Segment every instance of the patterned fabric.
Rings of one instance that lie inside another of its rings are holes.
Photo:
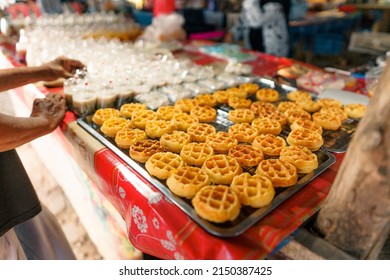
[[[287,23],[285,14],[286,10],[282,3],[270,1],[266,3],[261,2],[261,0],[244,0],[242,7],[242,12],[237,23],[231,30],[236,40],[244,40],[245,48],[254,49],[253,40],[258,40],[255,45],[259,45],[263,44],[263,49],[255,49],[267,53],[279,56],[287,56],[289,48],[289,41]],[[256,38],[250,37],[250,31],[256,31]]]

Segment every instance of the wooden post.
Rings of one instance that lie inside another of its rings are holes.
[[[376,91],[370,101],[366,114],[360,123],[347,151],[346,155],[327,198],[319,213],[316,223],[317,228],[324,234],[324,239],[353,256],[360,259],[376,259],[385,241],[389,237],[390,221],[390,97],[390,60],[388,60],[387,65],[380,78]]]

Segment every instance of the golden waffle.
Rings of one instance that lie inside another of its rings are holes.
[[[217,114],[215,109],[209,106],[196,106],[190,111],[190,115],[197,118],[199,122],[207,123],[208,122],[213,122],[216,118]]]
[[[274,90],[276,89],[266,88],[262,88],[256,92],[256,98],[261,101],[268,102],[274,102],[278,101],[280,97],[278,91]]]
[[[237,176],[235,176],[230,186],[231,189],[237,194],[242,205],[250,206],[254,208],[258,208],[263,207],[271,203],[275,195],[275,190],[270,179],[265,176],[261,176],[256,174],[252,176],[248,173],[244,173]]]
[[[288,124],[290,124],[290,125],[296,120],[302,119],[311,120],[311,115],[307,112],[302,109],[289,109],[284,112],[284,113],[287,117]]]
[[[300,119],[298,119],[291,124],[290,127],[291,130],[302,129],[307,129],[311,131],[314,131],[320,134],[322,134],[323,130],[322,131],[322,126],[315,122],[310,120]]]
[[[256,93],[259,89],[259,85],[254,83],[244,83],[240,85],[239,88],[243,90],[249,95],[251,95],[256,94]]]
[[[349,104],[344,106],[344,109],[347,114],[349,118],[362,118],[364,115],[367,109],[367,106],[362,104]]]
[[[257,134],[268,134],[279,135],[282,129],[282,127],[279,121],[274,119],[266,118],[257,118],[255,119],[254,119],[251,125],[254,130],[257,131]]]
[[[207,136],[206,139],[206,144],[210,145],[214,150],[215,153],[227,154],[230,149],[235,146],[238,145],[238,140],[233,137],[229,136],[227,132],[223,132],[221,131],[211,135]]]
[[[160,139],[161,145],[163,146],[164,150],[172,152],[178,153],[182,150],[183,146],[191,142],[190,136],[185,132],[181,131],[173,131],[172,133],[168,134],[164,134]]]
[[[250,124],[246,123],[238,123],[229,127],[228,134],[231,137],[236,139],[240,143],[252,143],[254,139],[258,134],[257,132]]]
[[[346,111],[341,108],[337,107],[333,106],[335,107],[325,107],[320,110],[321,113],[325,113],[337,116],[339,119],[341,123],[348,119],[348,115]]]
[[[120,111],[112,108],[102,108],[97,110],[96,111],[92,118],[92,120],[96,125],[101,126],[104,122],[105,121],[112,117],[119,117],[120,115]]]
[[[257,166],[264,158],[264,156],[261,150],[257,148],[250,145],[238,145],[229,150],[229,151],[228,155],[232,157],[236,158],[241,167],[250,167]]]
[[[236,193],[231,190],[228,186],[220,185],[216,185],[212,186],[207,186],[200,189],[192,200],[195,212],[202,218],[211,222],[218,223],[222,223],[235,220],[238,216],[241,208],[241,204],[238,197]]]
[[[278,112],[280,111],[277,111],[270,113],[264,115],[259,113],[258,118],[269,118],[275,120],[276,120],[283,126],[287,124],[287,116],[286,116],[282,113]]]
[[[228,114],[228,119],[233,122],[236,123],[250,123],[254,120],[255,116],[254,112],[248,109],[236,109],[234,110],[230,110]]]
[[[161,152],[153,154],[146,162],[145,165],[146,170],[148,171],[150,175],[154,176],[160,179],[167,179],[172,172],[185,165],[184,161],[179,155],[169,152]]]
[[[145,131],[138,129],[132,129],[127,128],[119,130],[115,137],[115,141],[118,146],[119,147],[125,149],[129,149],[131,145],[144,140],[147,140],[147,136],[145,132]]]
[[[228,100],[228,105],[234,109],[245,108],[250,108],[252,101],[249,99],[242,98],[234,96],[230,96]]]
[[[157,139],[161,137],[162,135],[167,134],[173,132],[174,128],[170,121],[162,120],[152,120],[146,123],[145,131],[149,138]]]
[[[229,97],[235,97],[243,99],[246,99],[247,97],[247,92],[245,90],[235,87],[230,88],[226,89],[227,94],[228,92]]]
[[[340,118],[332,114],[330,114],[326,112],[317,112],[312,115],[312,117],[313,121],[321,125],[323,129],[330,130],[337,130],[341,127],[341,123]]]
[[[141,110],[147,110],[147,106],[145,104],[137,103],[126,103],[128,104],[123,104],[120,109],[120,115],[121,115],[127,118],[131,119],[134,113]]]
[[[256,116],[260,115],[265,116],[272,113],[276,112],[276,106],[271,103],[264,102],[260,101],[255,101],[257,102],[253,102],[250,107],[250,110],[254,112]]]
[[[195,97],[195,99],[198,103],[198,106],[206,106],[215,107],[217,105],[217,101],[216,97],[210,94],[200,94]]]
[[[190,126],[187,131],[188,135],[190,136],[192,141],[201,142],[205,142],[207,137],[207,136],[216,134],[216,130],[212,125],[204,123],[195,123]]]
[[[223,90],[221,90],[214,92],[213,95],[216,99],[217,101],[217,103],[223,104],[227,104],[228,102],[229,94],[228,92]]]
[[[256,170],[256,174],[263,176],[267,176],[271,181],[274,187],[288,187],[293,185],[297,183],[298,177],[297,170],[294,165],[288,162],[282,161],[279,159],[268,159],[262,161],[258,166]]]
[[[280,156],[280,160],[288,162],[292,164],[296,167],[298,173],[309,173],[318,168],[318,160],[316,154],[312,153],[308,148],[296,146],[289,146],[284,148],[281,152]]]
[[[199,190],[204,187],[210,185],[210,180],[207,174],[204,173],[200,168],[191,166],[182,166],[177,169],[171,173],[166,182],[167,185],[172,192],[180,197],[184,197],[188,199],[192,199]]]
[[[257,136],[254,140],[252,144],[255,147],[260,149],[265,155],[273,157],[275,156],[279,156],[282,149],[286,146],[286,142],[282,137],[273,135],[271,134],[264,134]]]
[[[198,105],[198,101],[197,101],[194,99],[181,99],[177,101],[176,101],[174,105],[174,107],[182,111],[182,112],[189,113],[193,107]]]
[[[212,147],[209,145],[205,143],[199,143],[194,142],[184,145],[180,153],[180,155],[187,164],[192,165],[199,167],[201,167],[206,159],[210,156],[214,155],[214,151]]]
[[[295,102],[289,101],[283,101],[278,104],[277,109],[278,111],[283,113],[288,110],[291,109],[302,109],[301,105]]]
[[[141,129],[145,129],[147,123],[153,120],[156,120],[157,118],[157,113],[151,110],[141,110],[136,112],[135,112],[132,117],[132,123],[133,127]]]
[[[328,98],[323,98],[318,100],[318,104],[323,108],[328,107],[336,107],[341,108],[342,106],[342,102],[336,99]]]
[[[242,170],[237,160],[230,156],[219,154],[221,155],[214,155],[207,158],[202,166],[202,170],[209,176],[212,183],[217,184],[230,185],[234,177],[235,176],[241,174]]]
[[[171,120],[172,125],[174,126],[176,130],[187,131],[187,130],[192,124],[197,123],[198,123],[198,119],[195,117],[185,113],[181,113],[174,115],[174,116]]]
[[[104,122],[100,128],[100,129],[106,136],[111,137],[115,137],[118,131],[124,128],[131,128],[131,121],[121,117],[112,117]]]
[[[289,134],[286,140],[289,145],[294,145],[303,147],[307,147],[309,150],[314,151],[318,150],[323,144],[323,140],[322,135],[316,132],[301,128],[301,129],[292,130]]]
[[[309,92],[301,90],[297,90],[287,93],[287,98],[291,101],[297,101],[295,102],[302,101],[307,101],[312,99],[312,98]]]
[[[151,156],[156,153],[161,152],[165,151],[164,150],[162,146],[158,140],[154,140],[148,139],[149,140],[145,140],[138,142],[137,142],[130,146],[129,154],[132,159],[136,161],[141,163],[145,163],[149,158]]]
[[[320,110],[321,108],[321,107],[318,103],[318,102],[311,100],[301,100],[303,101],[298,101],[298,103],[303,109],[309,113],[314,113]]]
[[[167,120],[165,121],[170,121],[176,113],[181,113],[181,110],[178,109],[173,106],[162,106],[157,109],[157,115],[158,119]]]

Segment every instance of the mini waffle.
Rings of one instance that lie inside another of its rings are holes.
[[[258,165],[264,158],[264,156],[261,150],[257,148],[250,145],[238,145],[229,150],[229,151],[228,155],[235,158],[237,160],[241,167],[245,168],[246,167],[253,167]]]
[[[317,112],[312,115],[312,117],[313,121],[321,125],[323,129],[330,130],[338,130],[341,126],[341,122],[339,118],[339,117],[336,116],[326,112]]]
[[[149,138],[158,139],[163,135],[169,133],[173,132],[174,128],[170,121],[162,120],[152,120],[146,123],[145,131]]]
[[[164,150],[176,153],[180,153],[184,145],[185,145],[191,142],[190,136],[185,132],[181,131],[173,131],[173,132],[169,134],[165,134],[160,138],[160,142],[164,149]]]
[[[126,103],[128,104],[123,104],[120,109],[120,115],[127,118],[131,119],[134,113],[141,110],[147,110],[147,106],[145,104],[137,103]]]
[[[216,98],[217,102],[217,103],[222,104],[227,104],[228,102],[229,94],[228,92],[223,90],[219,90],[219,91],[214,92],[213,96]]]
[[[284,113],[287,117],[288,124],[291,124],[296,120],[302,119],[311,120],[311,115],[307,112],[302,109],[289,109],[284,112]]]
[[[208,157],[214,155],[214,151],[213,148],[209,145],[205,143],[198,143],[195,142],[184,145],[180,153],[180,155],[187,164],[199,167],[201,167],[205,161]]]
[[[210,145],[214,150],[215,153],[227,154],[230,149],[235,146],[238,145],[238,140],[233,137],[229,136],[227,132],[224,132],[220,131],[212,135],[207,136],[206,139],[206,144]]]
[[[198,106],[206,106],[215,107],[217,104],[217,100],[215,96],[210,94],[200,94],[195,97],[195,99],[198,103]]]
[[[252,101],[249,99],[242,98],[234,96],[230,96],[228,100],[228,105],[234,109],[245,108],[250,108]]]
[[[260,114],[259,113],[258,118],[269,118],[275,120],[276,120],[283,126],[287,124],[287,116],[286,116],[282,113],[278,112],[280,111],[276,111],[271,113],[265,114]]]
[[[180,197],[184,197],[188,199],[192,199],[200,189],[206,186],[210,185],[210,180],[207,174],[204,173],[200,168],[191,166],[182,166],[177,169],[171,173],[166,182],[167,185],[172,192]]]
[[[309,92],[301,90],[294,90],[296,91],[292,91],[288,93],[287,94],[287,98],[291,101],[296,101],[294,102],[303,101],[307,101],[312,99],[312,98]]]
[[[302,101],[298,101],[298,103],[303,109],[309,113],[314,113],[320,110],[321,108],[321,107],[318,103],[318,102],[311,100],[300,100]]]
[[[297,170],[294,165],[288,162],[282,161],[278,159],[268,159],[262,161],[258,166],[256,170],[256,174],[268,177],[271,181],[274,187],[288,187],[293,185],[297,183],[298,177]]]
[[[283,113],[290,109],[302,109],[302,106],[299,104],[295,102],[291,101],[283,101],[278,104],[277,109],[278,111]]]
[[[268,102],[275,102],[279,100],[280,98],[278,91],[274,90],[276,89],[266,88],[261,88],[263,89],[259,89],[256,93],[256,98],[261,101]]]
[[[193,107],[198,105],[198,101],[194,99],[181,99],[177,101],[176,101],[174,105],[174,107],[178,109],[183,112],[188,113],[190,112]]]
[[[342,106],[342,102],[336,99],[328,98],[323,98],[318,100],[318,104],[323,108],[328,107],[336,107],[341,108]]]
[[[253,102],[250,107],[250,110],[254,112],[256,116],[261,115],[261,116],[265,116],[269,114],[273,113],[277,111],[276,106],[271,103],[264,102],[260,101],[255,101],[257,102]]]
[[[298,173],[309,173],[318,168],[318,159],[316,154],[312,153],[309,149],[305,147],[293,146],[289,146],[282,149],[279,160],[288,162],[292,164],[296,167]]]
[[[132,159],[136,161],[141,163],[145,163],[152,155],[159,152],[163,152],[164,150],[159,141],[157,140],[153,140],[147,139],[149,140],[145,140],[135,143],[130,146],[129,154]]]
[[[300,119],[298,119],[291,124],[290,127],[291,130],[302,129],[307,129],[311,131],[314,131],[320,134],[322,134],[323,130],[322,131],[322,126],[315,122],[310,120]]]
[[[270,179],[265,176],[261,176],[256,174],[252,176],[248,173],[242,173],[241,175],[235,176],[230,186],[231,189],[237,194],[242,205],[251,206],[249,207],[258,208],[263,207],[271,203],[275,195],[275,190]]]
[[[120,115],[120,111],[112,108],[102,108],[97,110],[96,111],[92,118],[92,120],[96,125],[101,126],[104,122],[105,121],[113,117],[119,117]]]
[[[170,121],[176,113],[181,113],[181,110],[178,109],[173,106],[162,106],[157,109],[157,115],[158,119],[167,120],[165,121]]]
[[[269,134],[278,135],[281,133],[282,127],[279,121],[274,119],[266,118],[257,118],[255,119],[254,119],[251,125],[253,129],[258,133],[256,134]]]
[[[322,146],[324,142],[321,134],[318,133],[314,131],[312,131],[305,129],[297,129],[291,131],[286,139],[287,143],[290,145],[294,145],[308,148],[309,150],[314,151],[318,150]]]
[[[246,123],[238,123],[229,127],[228,134],[231,137],[236,139],[240,143],[252,143],[254,139],[258,134],[257,132],[250,124]]]
[[[147,136],[145,132],[145,131],[138,129],[133,129],[125,128],[127,129],[123,129],[119,130],[115,137],[115,141],[118,146],[119,147],[125,149],[129,149],[131,145],[144,140],[147,140]]]
[[[212,183],[217,184],[230,185],[234,177],[235,176],[242,173],[242,170],[237,160],[231,156],[223,155],[214,155],[207,158],[202,167],[202,169],[210,178]]]
[[[208,122],[213,122],[216,118],[217,114],[215,109],[209,106],[196,106],[190,110],[190,115],[197,118],[199,122],[207,123]]]
[[[228,92],[229,97],[235,97],[243,99],[246,99],[248,94],[247,93],[245,90],[235,87],[230,88],[226,89],[227,94]]]
[[[349,118],[356,118],[358,119],[363,117],[367,109],[367,106],[362,104],[349,104],[344,106],[344,109],[347,114]]]
[[[228,114],[228,119],[233,122],[236,123],[250,123],[254,120],[255,116],[254,112],[248,109],[236,109],[234,110],[230,110]]]
[[[195,117],[185,113],[181,113],[174,115],[174,116],[171,120],[172,125],[174,126],[176,130],[185,131],[193,124],[196,123],[198,123],[198,119]]]
[[[325,113],[337,116],[339,119],[341,123],[348,119],[348,115],[346,111],[344,109],[337,107],[333,106],[335,107],[325,107],[320,110],[321,113]]]
[[[200,189],[192,200],[195,212],[202,218],[209,221],[216,223],[222,223],[235,220],[238,216],[241,208],[241,204],[238,197],[236,193],[231,190],[228,186],[220,185],[214,186],[207,186]]]
[[[188,135],[190,136],[192,141],[201,142],[205,142],[207,137],[207,136],[216,134],[216,130],[212,125],[203,123],[195,123],[190,126],[187,131]]]
[[[252,83],[244,83],[240,85],[239,88],[243,90],[249,95],[251,95],[256,94],[256,93],[259,89],[260,88],[258,84]]]
[[[273,135],[271,134],[263,134],[258,136],[254,139],[252,146],[253,145],[255,147],[260,149],[263,153],[264,154],[271,157],[278,156],[279,156],[282,149],[286,146],[286,142],[282,137]]]
[[[124,128],[131,128],[131,121],[121,117],[112,117],[104,122],[100,128],[100,129],[106,136],[111,137],[115,137],[118,131]]]
[[[150,175],[154,176],[160,179],[167,179],[172,172],[185,165],[184,161],[179,155],[169,152],[161,152],[153,154],[146,162],[145,165],[146,170],[148,171]]]
[[[156,120],[157,118],[157,113],[151,110],[141,110],[136,112],[135,112],[132,117],[132,121],[133,127],[141,129],[145,129],[147,123],[153,120]]]

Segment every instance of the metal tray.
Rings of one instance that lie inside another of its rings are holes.
[[[180,197],[173,194],[165,184],[165,181],[157,179],[151,176],[145,169],[145,165],[134,161],[130,157],[127,150],[119,148],[115,143],[113,138],[107,138],[91,120],[91,115],[77,120],[78,124],[99,141],[113,152],[149,182],[164,194],[192,219],[209,233],[221,237],[228,237],[237,236],[243,233],[250,227],[260,220],[302,188],[325,170],[335,162],[335,157],[329,152],[323,148],[316,152],[319,162],[319,167],[311,173],[299,176],[299,179],[296,185],[286,188],[276,188],[276,195],[272,202],[267,206],[262,208],[256,209],[246,206],[242,208],[239,215],[234,221],[218,224],[209,222],[199,217],[191,205],[191,201]],[[227,118],[228,113],[224,110],[218,109],[217,119],[213,124],[218,131],[227,131],[231,123]],[[255,168],[243,170],[252,174],[255,172]]]

